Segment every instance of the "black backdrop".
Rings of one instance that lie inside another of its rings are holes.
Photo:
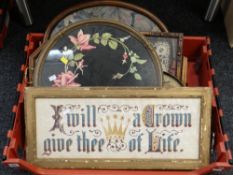
[[[210,23],[203,22],[203,16],[208,4],[208,0],[159,0],[155,1],[147,0],[127,0],[131,2],[148,9],[156,14],[167,26],[171,32],[182,32],[186,35],[192,35],[196,36],[201,35],[207,35],[211,37],[212,42],[211,46],[214,54],[212,58],[213,64],[216,71],[216,83],[220,90],[221,95],[220,98],[224,112],[224,118],[223,122],[225,130],[232,139],[233,137],[233,122],[232,118],[233,112],[233,68],[233,49],[229,48],[223,22],[223,18],[221,14],[218,15],[214,22]],[[81,0],[30,0],[30,4],[35,24],[31,27],[24,27],[15,7],[13,8],[9,30],[8,37],[5,42],[5,48],[0,50],[0,155],[6,143],[6,132],[11,126],[11,110],[16,98],[16,86],[19,81],[19,73],[20,66],[24,61],[24,53],[25,37],[28,32],[44,32],[50,20],[62,10],[80,1]],[[19,170],[14,170],[0,166],[0,174],[7,175],[19,175],[30,174]],[[226,172],[217,172],[212,174],[233,174],[233,171],[228,171]],[[233,143],[231,139],[230,144],[231,150],[233,147]]]

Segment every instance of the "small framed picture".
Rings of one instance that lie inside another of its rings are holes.
[[[183,55],[182,57],[183,43],[183,34],[179,33],[163,33],[151,32],[147,33],[143,32],[148,40],[152,43],[152,45],[155,49],[160,59],[163,71],[168,73],[176,77],[180,80],[181,80],[182,75],[182,61]]]
[[[180,169],[187,170],[200,168],[209,164],[211,108],[211,97],[212,93],[210,88],[128,88],[40,88],[30,87],[25,90],[26,134],[26,160],[32,164],[36,165],[43,168],[56,168],[105,169]]]

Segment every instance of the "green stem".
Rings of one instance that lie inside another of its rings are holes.
[[[79,69],[78,65],[77,64],[76,62],[76,68],[74,72],[75,75]]]
[[[121,44],[125,51],[125,52],[129,53],[130,51],[126,44],[115,38],[111,37],[109,38],[114,41],[119,43],[120,44]]]
[[[122,46],[125,52],[127,52],[129,55],[130,50],[129,49],[125,43],[115,38],[111,37],[107,40],[112,40],[116,42]],[[128,70],[123,74],[123,76],[127,75],[130,71],[130,70],[133,65],[132,61],[131,63]],[[96,38],[100,40],[103,38],[101,37]],[[90,41],[94,40],[94,38],[91,38]]]
[[[128,55],[130,51],[126,44],[119,40],[115,38],[111,38],[113,37],[109,38],[114,41],[119,43],[120,44],[121,44],[124,49],[124,51],[128,53]],[[128,70],[123,74],[123,77],[129,73],[131,68],[133,65],[132,61],[131,63]]]
[[[133,65],[132,61],[131,63],[128,70],[123,74],[123,76],[127,75],[130,71],[130,70]]]
[[[66,73],[68,69],[68,65],[70,63],[68,63],[66,64],[65,65],[65,73]]]

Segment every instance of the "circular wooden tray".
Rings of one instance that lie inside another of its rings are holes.
[[[64,28],[71,24],[82,20],[94,18],[106,19],[120,22],[133,27],[137,30],[141,32],[168,32],[167,28],[160,19],[153,14],[146,10],[136,5],[124,2],[118,1],[114,1],[104,0],[102,1],[94,1],[85,3],[81,3],[71,7],[67,9],[61,13],[56,17],[52,21],[48,26],[45,34],[44,41],[48,40],[52,36],[53,36]]]

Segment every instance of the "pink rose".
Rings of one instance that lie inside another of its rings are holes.
[[[77,37],[73,36],[69,36],[70,40],[75,46],[82,51],[86,50],[90,50],[96,48],[95,46],[89,45],[90,35],[91,34],[83,34],[83,32],[84,31],[80,30],[77,35]]]
[[[56,80],[54,80],[54,84],[51,86],[56,87],[63,87],[67,86],[72,87],[79,87],[82,85],[78,83],[77,84],[74,80],[78,77],[78,73],[77,75],[74,75],[71,71],[67,71],[69,72],[63,73],[63,72],[57,76]]]

